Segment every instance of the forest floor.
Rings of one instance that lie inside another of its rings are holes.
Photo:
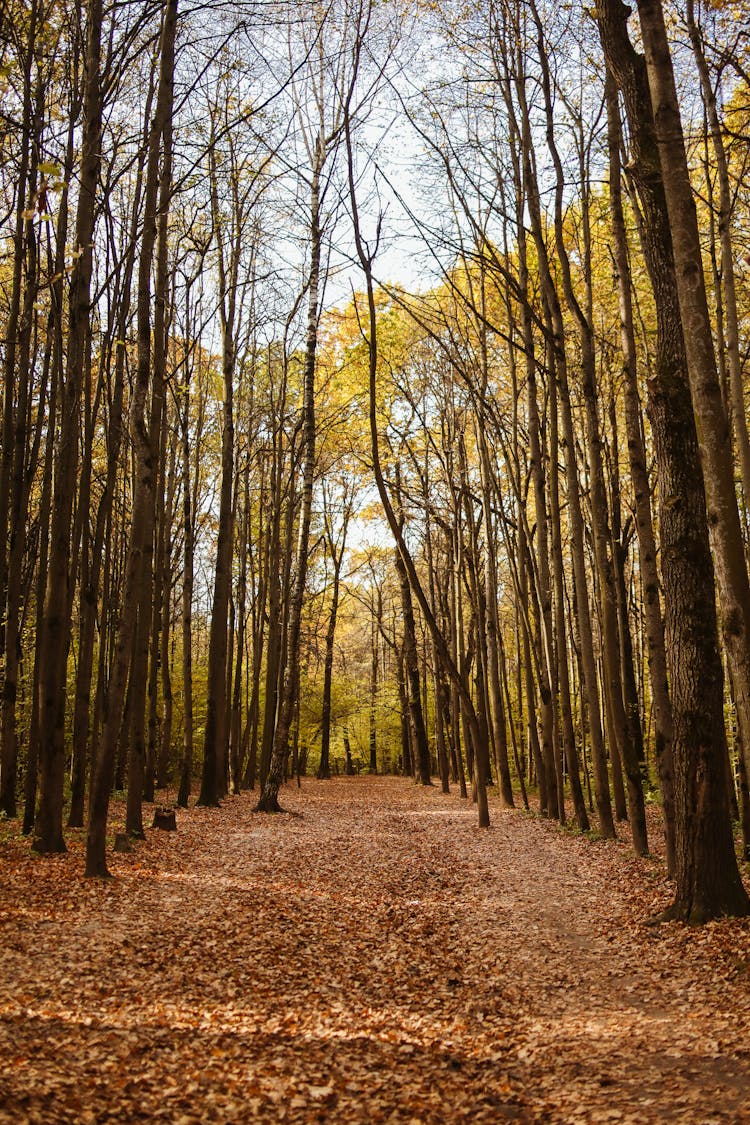
[[[626,843],[592,842],[529,814],[493,807],[492,827],[480,832],[470,803],[401,779],[364,778],[310,781],[282,793],[289,812],[275,817],[252,813],[252,794],[227,799],[219,810],[178,811],[178,832],[149,831],[131,854],[111,855],[112,882],[83,878],[83,834],[71,832],[66,856],[36,859],[8,824],[0,851],[0,1122],[55,1124],[146,1121],[193,1125],[206,1122],[456,1123],[461,1122],[750,1122],[750,921],[723,921],[698,929],[645,923],[670,900],[660,858],[635,859]]]

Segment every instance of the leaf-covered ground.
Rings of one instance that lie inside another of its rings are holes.
[[[670,900],[660,859],[635,860],[625,844],[604,844],[572,836],[537,818],[495,808],[491,829],[479,831],[469,804],[402,780],[360,778],[306,783],[283,794],[291,815],[253,815],[251,794],[228,799],[220,809],[179,812],[177,834],[152,831],[131,855],[112,855],[113,882],[84,880],[81,834],[64,857],[33,858],[26,842],[9,838],[0,851],[0,1121],[16,1123],[173,1122],[435,1122],[750,1122],[750,922],[722,921],[699,930],[643,924]]]

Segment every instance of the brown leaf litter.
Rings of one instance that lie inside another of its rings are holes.
[[[48,1124],[162,1121],[182,1125],[255,1121],[361,1123],[628,1122],[750,1122],[750,922],[726,920],[693,931],[675,923],[654,928],[643,923],[670,901],[660,858],[635,859],[625,843],[603,843],[568,834],[534,816],[493,806],[492,828],[479,831],[471,804],[397,778],[356,778],[306,782],[282,794],[292,816],[253,814],[251,793],[227,799],[219,810],[178,811],[177,833],[153,832],[129,854],[110,855],[113,882],[84,879],[82,833],[72,833],[68,855],[37,859],[17,836],[0,847],[0,1122]]]

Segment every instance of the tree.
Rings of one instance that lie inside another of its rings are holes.
[[[244,305],[253,308],[249,297],[255,266],[251,225],[253,206],[257,204],[258,184],[263,165],[257,170],[248,167],[248,160],[233,138],[233,122],[217,121],[218,109],[212,106],[208,156],[213,226],[215,235],[222,360],[221,484],[208,661],[207,707],[202,778],[198,803],[214,806],[227,791],[229,691],[227,685],[227,623],[232,577],[234,518],[232,501],[235,478],[234,386]],[[224,215],[224,200],[220,198],[219,175],[228,175],[231,213]],[[219,128],[228,135],[228,150],[225,161],[220,161]]]
[[[338,615],[342,568],[349,526],[353,514],[354,488],[344,476],[340,485],[340,496],[339,529],[335,530],[332,491],[324,486],[324,518],[327,555],[330,555],[333,576],[328,623],[325,641],[324,676],[321,723],[321,753],[318,778],[330,778],[331,693],[332,689],[335,635]]]
[[[631,172],[643,210],[643,246],[655,296],[658,321],[657,356],[649,398],[660,483],[660,518],[667,647],[674,727],[676,898],[669,914],[695,923],[723,913],[747,913],[748,901],[738,873],[731,834],[726,785],[726,736],[723,713],[723,682],[714,597],[714,574],[709,550],[706,505],[685,350],[691,332],[683,332],[676,263],[683,254],[697,285],[702,286],[702,263],[690,254],[691,242],[677,250],[683,231],[672,224],[662,158],[669,144],[657,144],[657,126],[652,109],[645,61],[634,50],[627,34],[627,11],[618,0],[606,0],[597,11],[603,48],[623,94],[631,134]],[[678,132],[673,142],[684,153],[675,103],[669,92],[671,65],[659,27],[659,15],[651,7],[646,14],[649,32],[660,46],[658,84],[666,84],[664,107]],[[684,185],[687,164],[672,150],[671,177]],[[692,194],[688,203],[694,219]],[[706,356],[704,342],[698,356]]]
[[[310,73],[311,97],[310,118],[305,120],[308,107],[298,103],[297,109],[302,125],[302,135],[308,162],[310,262],[306,280],[307,318],[303,371],[303,399],[301,413],[302,447],[302,480],[294,573],[288,607],[287,658],[278,713],[273,734],[273,746],[268,770],[257,807],[259,811],[272,812],[279,810],[278,796],[288,749],[288,743],[298,691],[300,629],[307,572],[316,447],[315,381],[321,292],[325,267],[323,259],[324,220],[323,204],[332,179],[324,174],[327,162],[334,157],[341,139],[342,121],[342,93],[347,87],[347,44],[330,58],[326,58],[325,49],[329,34],[324,15],[316,15],[310,33],[312,40],[311,56],[317,65]],[[343,13],[344,29],[351,16],[345,5]],[[331,105],[326,101],[330,84]]]
[[[102,100],[100,77],[103,8],[101,0],[90,0],[86,9],[87,35],[83,138],[75,237],[80,252],[72,271],[68,296],[69,313],[65,378],[60,387],[60,425],[54,481],[54,490],[44,608],[41,624],[39,682],[40,700],[40,793],[33,845],[41,854],[65,851],[62,831],[66,679],[72,598],[71,551],[71,529],[78,465],[78,433],[81,391],[86,368],[89,339],[92,264],[97,185],[101,158]]]
[[[109,799],[114,777],[117,744],[122,724],[128,673],[131,662],[136,623],[135,605],[140,612],[143,603],[140,598],[145,556],[152,546],[147,537],[151,528],[156,469],[155,454],[147,424],[145,409],[151,374],[151,297],[150,278],[157,233],[157,210],[160,147],[172,116],[174,72],[174,49],[177,27],[177,0],[165,0],[160,41],[160,66],[157,98],[150,131],[144,193],[144,223],[138,273],[138,347],[136,380],[130,410],[130,426],[136,451],[136,485],[128,544],[125,577],[109,691],[107,715],[91,793],[87,838],[86,875],[107,877],[106,850],[106,828]]]
[[[621,124],[616,85],[608,73],[606,84],[609,160],[609,194],[620,312],[623,371],[625,382],[625,415],[630,468],[635,492],[636,524],[640,550],[640,563],[643,575],[644,611],[648,643],[649,665],[656,726],[655,746],[664,815],[668,870],[673,874],[675,869],[674,782],[672,748],[673,728],[672,707],[669,693],[663,621],[660,601],[656,543],[652,517],[650,489],[642,430],[642,421],[638,387],[638,363],[633,315],[632,284],[621,185]]]

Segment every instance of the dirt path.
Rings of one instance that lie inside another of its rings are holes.
[[[221,809],[180,814],[177,834],[151,832],[133,855],[112,857],[117,879],[109,884],[84,880],[80,838],[64,858],[33,859],[26,844],[11,841],[0,848],[0,1121],[39,1123],[161,1121],[178,1123],[263,1121],[444,1123],[463,1122],[750,1122],[750,922],[723,922],[692,932],[675,925],[649,929],[642,920],[669,900],[659,860],[635,860],[624,845],[590,843],[521,813],[495,810],[491,830],[480,833],[465,802],[397,779],[317,781],[284,793],[287,806],[303,816],[252,816],[250,796],[229,799]]]

